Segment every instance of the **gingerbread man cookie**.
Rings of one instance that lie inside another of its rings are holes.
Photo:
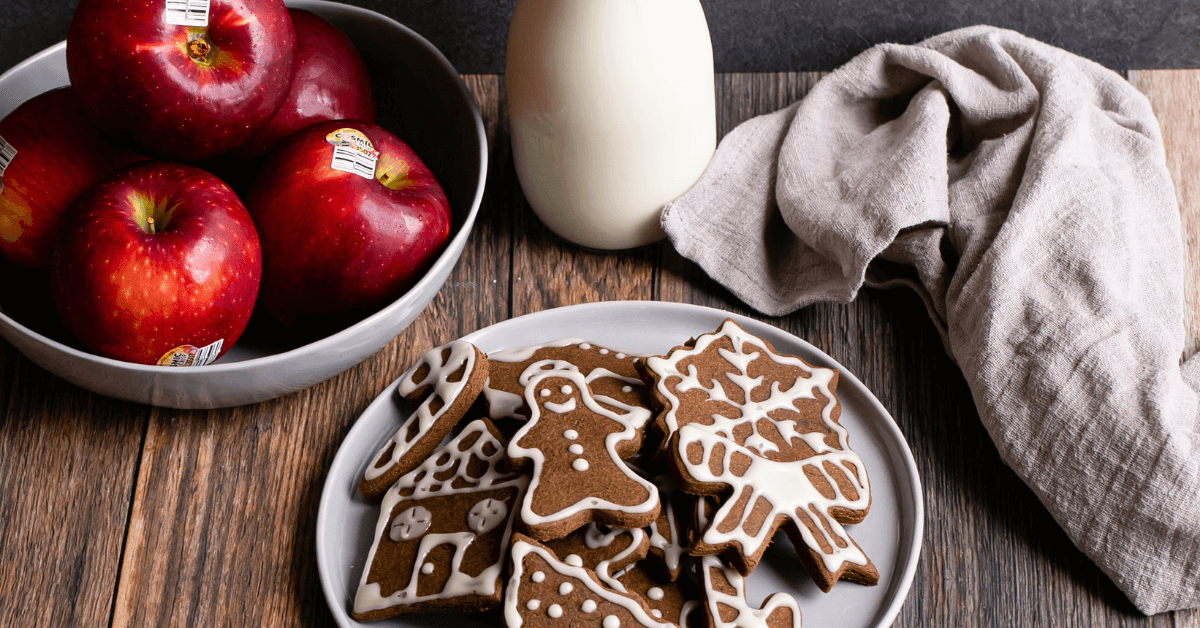
[[[504,596],[504,617],[507,628],[561,628],[566,625],[575,628],[668,628],[674,625],[653,617],[650,611],[635,597],[604,586],[593,571],[559,561],[549,549],[517,533],[511,550],[512,572]]]
[[[505,444],[496,428],[485,418],[466,425],[461,433],[412,471],[402,476],[386,493],[381,504],[380,516],[351,613],[358,621],[381,619],[402,613],[435,610],[481,610],[498,605],[501,600],[502,569],[519,500],[529,478],[497,471],[497,464],[504,459]]]
[[[591,522],[562,538],[545,541],[544,545],[565,563],[586,568],[596,572],[599,578],[612,586],[610,580],[614,574],[621,573],[638,561],[646,557],[650,545],[648,536],[644,530],[639,528],[625,528],[605,529],[599,524]]]
[[[635,366],[636,357],[575,338],[569,338],[538,345],[495,352],[488,355],[490,378],[483,392],[492,419],[515,418],[523,419],[529,416],[531,409],[524,401],[523,392],[532,377],[544,371],[552,370],[581,372],[597,403],[622,415],[636,428],[641,428],[652,416],[649,406],[649,393]]]
[[[635,452],[641,441],[641,433],[614,412],[599,405],[592,396],[581,373],[566,371],[545,371],[534,376],[525,390],[526,401],[532,410],[531,418],[509,442],[508,453],[515,465],[532,465],[532,479],[521,509],[521,520],[531,536],[543,540],[562,537],[592,520],[623,528],[641,528],[655,520],[659,513],[659,495],[655,486],[632,471],[622,460]]]
[[[360,478],[359,489],[368,499],[379,499],[399,477],[419,464],[442,442],[479,395],[488,378],[488,364],[484,354],[468,342],[458,340],[426,352],[417,363],[400,377],[397,394],[412,402],[425,398],[382,448]]]
[[[839,577],[874,585],[879,573],[842,525],[861,522],[870,507],[870,491],[864,463],[849,447],[847,431],[839,424],[840,406],[834,393],[839,378],[836,370],[812,366],[797,357],[780,355],[768,344],[727,319],[716,332],[697,337],[691,346],[678,347],[665,356],[644,359],[644,374],[653,380],[653,391],[663,410],[655,420],[668,436],[667,447],[684,489],[693,494],[723,496],[721,507],[691,552],[700,555],[723,553],[742,575],[749,574],[759,562],[777,527],[785,525],[803,561],[820,588],[827,591]]]

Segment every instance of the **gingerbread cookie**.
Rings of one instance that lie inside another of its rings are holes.
[[[555,553],[558,558],[569,565],[580,566],[594,571],[601,580],[606,582],[616,574],[622,572],[638,561],[646,557],[650,545],[649,538],[645,531],[639,528],[630,529],[626,528],[605,529],[595,522],[591,522],[564,537],[543,542],[545,546]]]
[[[595,399],[601,405],[622,415],[636,428],[641,428],[652,416],[649,407],[649,393],[635,366],[636,357],[575,338],[568,338],[540,345],[494,352],[488,355],[490,378],[483,391],[492,419],[529,417],[531,409],[524,401],[523,392],[533,376],[543,371],[553,370],[581,372]]]
[[[512,572],[504,596],[504,617],[507,628],[561,628],[566,625],[575,628],[629,628],[640,626],[651,628],[667,628],[673,625],[656,619],[636,597],[606,587],[592,571],[559,561],[549,549],[517,533],[511,550]]]
[[[502,569],[519,500],[529,478],[499,472],[496,465],[504,458],[505,444],[495,427],[485,418],[466,425],[461,433],[412,471],[402,476],[384,495],[375,534],[351,614],[356,619],[365,621],[390,617],[402,613],[435,610],[482,610],[501,603]]]
[[[458,340],[426,352],[417,363],[400,377],[397,394],[414,403],[424,398],[422,402],[381,449],[360,479],[359,490],[370,499],[379,499],[398,478],[422,462],[446,437],[479,395],[488,378],[488,364],[484,354],[468,342]]]
[[[655,485],[632,472],[622,459],[636,452],[642,435],[613,411],[603,407],[594,400],[581,373],[566,371],[545,371],[533,376],[525,390],[526,401],[532,410],[530,418],[508,445],[508,454],[515,465],[532,465],[532,478],[521,508],[521,520],[531,536],[543,540],[562,537],[592,520],[623,528],[640,528],[650,524],[659,515],[659,496]]]
[[[760,609],[753,609],[747,602],[744,576],[726,565],[716,556],[704,556],[700,558],[705,612],[711,628],[801,628],[801,614],[795,599],[787,593],[777,592],[767,597]]]
[[[780,355],[768,344],[727,319],[716,332],[697,337],[692,346],[677,347],[664,357],[645,358],[643,372],[653,383],[653,393],[663,409],[655,421],[668,436],[667,449],[685,490],[696,495],[722,495],[721,507],[691,552],[700,555],[723,553],[742,575],[751,573],[778,527],[784,524],[819,587],[827,591],[839,577],[873,585],[879,579],[876,569],[842,526],[861,521],[870,507],[870,493],[866,470],[860,458],[849,448],[847,431],[838,423],[841,408],[835,396],[838,371],[809,365],[797,357]]]
[[[638,563],[627,570],[615,579],[617,583],[606,581],[612,588],[638,596],[649,609],[652,616],[682,626],[686,624],[688,616],[698,611],[701,616],[701,598],[696,586],[686,577],[671,582],[658,577]]]
[[[677,489],[673,479],[667,475],[661,475],[654,478],[654,482],[659,491],[661,503],[660,515],[649,527],[650,534],[649,555],[661,571],[665,581],[674,582],[679,578],[683,566],[682,558],[688,551],[691,545],[687,538],[686,524],[691,516],[692,508],[688,507],[695,500]]]

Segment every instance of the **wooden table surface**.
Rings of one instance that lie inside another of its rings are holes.
[[[5,342],[0,349],[0,626],[333,626],[316,574],[314,535],[317,505],[326,471],[344,435],[367,404],[426,349],[501,320],[553,307],[606,300],[665,300],[707,305],[753,316],[803,337],[853,371],[892,413],[915,455],[925,492],[926,524],[919,568],[895,626],[1140,626],[1200,628],[1200,611],[1183,611],[1145,618],[1092,562],[1075,548],[1028,488],[1004,465],[979,420],[964,380],[947,356],[917,297],[908,291],[865,291],[855,303],[815,305],[785,318],[767,318],[750,311],[665,243],[614,256],[584,252],[554,237],[532,215],[515,178],[505,120],[502,79],[493,75],[465,76],[483,114],[491,148],[489,179],[478,223],[457,268],[433,303],[404,333],[361,365],[308,390],[257,405],[210,411],[179,411],[119,402],[77,388],[36,367]],[[1161,122],[1183,217],[1188,255],[1189,352],[1200,337],[1200,305],[1195,288],[1200,267],[1200,75],[1200,71],[1129,71],[1128,78],[1150,97]],[[773,111],[804,95],[820,76],[815,74],[719,74],[717,92],[719,133],[754,115]]]

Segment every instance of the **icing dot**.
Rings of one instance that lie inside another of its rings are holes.
[[[652,600],[661,600],[664,596],[664,592],[661,588],[657,587],[652,587],[647,592],[647,597]]]
[[[619,352],[614,355],[618,359],[625,359],[627,356],[623,353]]]
[[[587,460],[582,458],[572,461],[572,469],[579,471],[584,471],[589,468],[589,464]]]
[[[531,579],[534,583],[538,583],[542,582],[545,578],[545,574],[541,571],[537,571],[532,574]]]
[[[430,574],[434,571],[434,567],[433,563],[428,562],[422,565],[421,572],[426,575]]]
[[[552,618],[558,618],[562,616],[563,610],[561,606],[557,604],[552,604],[547,611],[547,615]]]
[[[563,582],[560,586],[558,590],[560,595],[566,595],[573,590],[573,585],[569,582]]]
[[[547,397],[552,393],[547,389],[542,389],[539,393],[541,397]]]
[[[579,347],[584,350],[589,350],[593,346],[588,343],[580,343]]]
[[[597,607],[596,602],[590,599],[586,599],[581,605],[580,610],[585,613],[590,613],[595,611]]]
[[[569,429],[564,432],[563,436],[567,439],[572,440],[576,439],[578,436],[578,432],[572,429]]]
[[[537,610],[540,605],[540,601],[536,599],[533,599],[527,602],[526,607],[529,610]]]
[[[656,609],[652,609],[651,612],[652,615],[657,618],[661,618],[662,617],[662,613],[660,610]]]
[[[621,390],[624,393],[629,393],[633,390],[631,386],[623,386]]]
[[[620,624],[620,620],[614,615],[607,615],[602,622],[602,628],[619,628]]]
[[[577,567],[581,567],[583,564],[581,557],[576,554],[571,554],[565,557],[563,562],[569,565]]]
[[[572,390],[571,386],[568,385],[564,385],[559,391],[563,394],[569,394],[573,391]]]
[[[609,353],[609,350],[607,349],[602,348],[598,351],[601,355],[605,355]]]
[[[583,453],[583,448],[580,444],[576,443],[569,446],[568,450],[570,453],[578,455]]]

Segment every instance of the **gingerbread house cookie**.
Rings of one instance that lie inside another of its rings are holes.
[[[481,610],[498,605],[501,601],[502,569],[519,500],[529,478],[500,472],[496,466],[504,457],[505,445],[495,427],[485,418],[466,425],[460,434],[412,471],[402,476],[384,495],[375,534],[351,613],[358,620],[375,620],[403,613],[436,610]]]

